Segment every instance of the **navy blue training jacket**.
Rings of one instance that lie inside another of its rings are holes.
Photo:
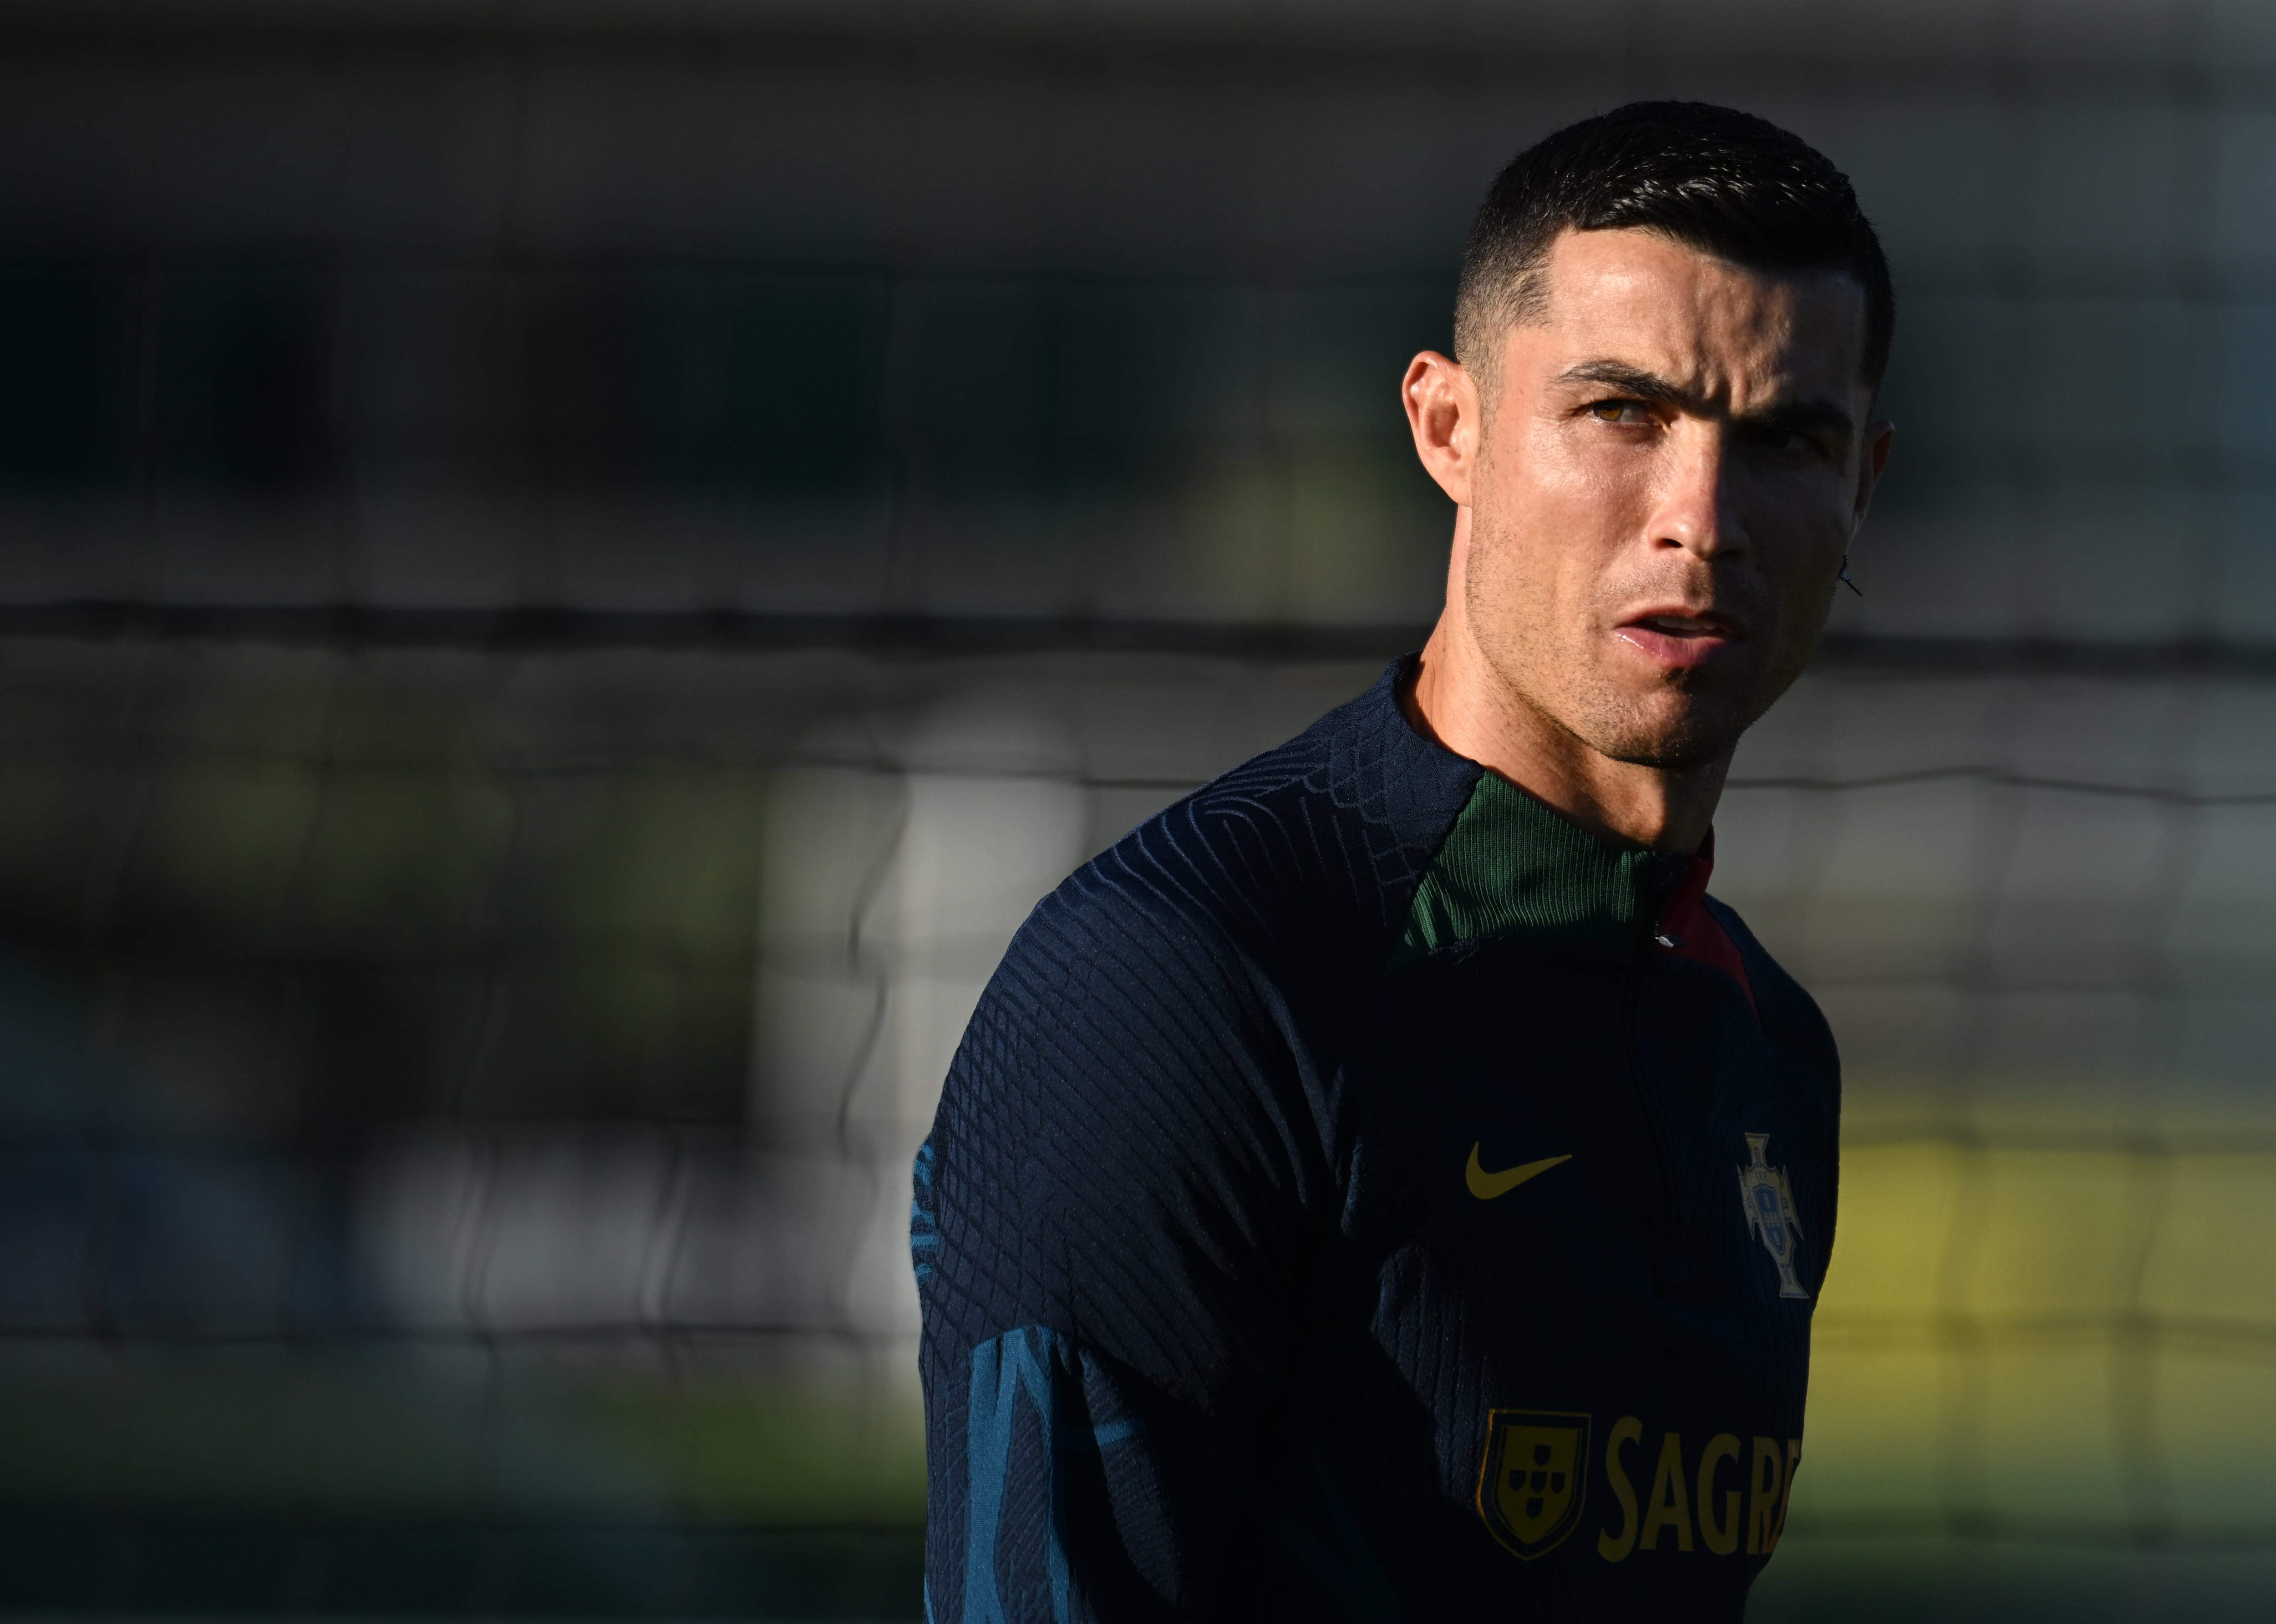
[[[1607,842],[1410,729],[1393,697],[1403,662],[1365,695],[1145,823],[1041,902],[1019,933],[971,1019],[916,1169],[912,1245],[921,1294],[929,1488],[925,1605],[936,1624],[1091,1620],[1735,1620],[1783,1525],[1802,1438],[1810,1315],[1833,1237],[1840,1073],[1817,1008],[1703,887],[1708,863]]]

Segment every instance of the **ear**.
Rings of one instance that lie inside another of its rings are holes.
[[[1475,382],[1459,361],[1436,352],[1425,351],[1411,360],[1401,384],[1401,398],[1418,458],[1438,484],[1458,505],[1469,506],[1482,422],[1481,403]]]
[[[1858,481],[1853,508],[1853,531],[1863,523],[1875,489],[1886,467],[1895,432],[1893,422],[1878,419],[1865,429],[1860,460]]]

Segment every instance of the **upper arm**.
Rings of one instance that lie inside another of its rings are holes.
[[[921,1272],[931,1503],[927,1549],[930,1605],[937,1621],[1066,1618],[1075,1597],[1084,1616],[1177,1616],[1202,1607],[1238,1494],[1248,1438],[1286,1355],[1305,1170],[1288,1044],[1246,965],[1210,932],[1144,913],[1080,909],[1051,901],[1029,921],[982,1000],[952,1066],[922,1165],[913,1238]]]

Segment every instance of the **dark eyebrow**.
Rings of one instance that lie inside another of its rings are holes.
[[[1845,438],[1854,435],[1857,425],[1849,412],[1824,400],[1804,399],[1779,404],[1740,421],[1785,431],[1828,430]]]
[[[1612,387],[1640,398],[1696,410],[1704,406],[1700,397],[1645,370],[1615,361],[1599,360],[1579,363],[1560,375],[1559,383],[1593,383]]]
[[[1647,370],[1609,360],[1582,362],[1560,375],[1559,383],[1596,384],[1614,388],[1633,398],[1661,404],[1705,416],[1712,412],[1703,398]],[[1828,400],[1809,398],[1780,402],[1735,420],[1747,424],[1789,431],[1831,430],[1847,437],[1855,434],[1857,423],[1849,411]]]

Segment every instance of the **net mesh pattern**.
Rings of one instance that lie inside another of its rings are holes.
[[[1885,27],[1867,7],[1732,5],[1702,34],[1675,11],[1507,6],[1214,22],[1173,7],[948,8],[899,32],[767,8],[580,8],[575,20],[471,24],[376,2],[287,28],[249,7],[192,6],[112,27],[0,5],[0,1606],[42,1610],[914,1617],[924,1504],[907,1238],[909,1165],[965,1014],[1033,900],[1141,818],[1356,694],[1426,626],[1442,583],[1446,508],[1414,465],[1387,391],[1414,350],[1447,343],[1453,252],[1493,166],[1531,135],[1637,94],[1708,95],[1788,123],[1849,171],[1893,254],[1904,307],[1885,401],[1900,440],[1822,660],[1743,746],[1718,823],[1717,890],[1828,1011],[1847,1074],[1841,1217],[1789,1530],[1754,1604],[1759,1618],[2263,1617],[2276,1590],[2276,598],[2267,494],[2272,37],[2249,6],[2008,7]]]
[[[1372,662],[1092,652],[885,657],[856,652],[379,650],[16,637],[6,647],[9,894],[20,931],[0,1015],[12,1036],[5,1356],[18,1492],[48,1498],[34,1579],[58,1602],[209,1596],[237,1605],[740,1608],[899,1605],[922,1509],[906,1229],[908,1165],[963,1015],[1028,902],[1128,823],[1370,680]],[[2267,904],[2241,864],[2276,812],[2262,763],[2207,756],[2197,720],[2276,704],[2252,681],[1947,676],[1838,664],[1809,679],[1747,746],[1719,823],[1719,890],[1818,994],[1843,1038],[1849,1085],[1840,1241],[1819,1316],[1808,1463],[1784,1557],[1808,1575],[1852,1545],[2145,1551],[2160,1562],[2260,1552],[2272,1537],[2255,1429],[2269,1425],[2276,1137],[2260,1099],[2268,1007],[2250,958]],[[2161,694],[2128,759],[2109,717],[2151,685]],[[1888,740],[1971,703],[1983,730],[1926,725],[1910,757]]]

